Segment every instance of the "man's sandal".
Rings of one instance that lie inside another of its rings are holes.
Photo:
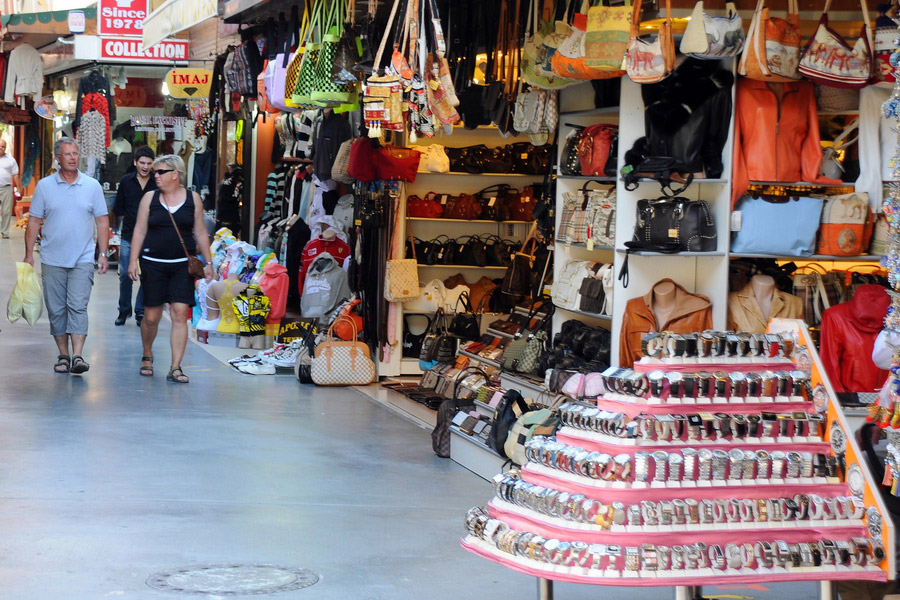
[[[71,360],[70,356],[66,355],[58,355],[58,359],[53,368],[54,372],[58,373],[63,374],[69,373],[71,365]]]
[[[72,359],[72,365],[70,369],[70,373],[75,374],[81,374],[88,371],[90,369],[90,365],[85,361],[81,355],[75,355]]]
[[[140,376],[154,376],[153,361],[153,356],[141,356],[141,364],[139,370]],[[150,363],[149,365],[145,365],[144,363]]]
[[[184,373],[180,365],[171,367],[167,376],[167,381],[178,383],[185,384],[189,383],[189,379]]]

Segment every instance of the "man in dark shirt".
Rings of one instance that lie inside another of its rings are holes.
[[[156,183],[151,173],[151,169],[155,156],[152,150],[145,145],[135,150],[134,157],[135,170],[126,174],[120,181],[111,218],[111,223],[116,223],[120,216],[122,220],[118,262],[119,268],[120,287],[118,315],[114,325],[119,326],[123,325],[132,313],[132,280],[127,273],[131,251],[131,242],[140,202],[146,192],[156,190]],[[144,312],[142,289],[139,288],[134,307],[135,323],[140,326]]]

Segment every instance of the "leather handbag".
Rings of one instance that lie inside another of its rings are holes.
[[[586,127],[567,123],[565,125],[572,129],[566,136],[561,155],[559,167],[560,174],[570,176],[578,176],[582,175],[581,168],[581,164],[578,157],[578,148],[581,134]]]
[[[466,340],[470,341],[477,340],[480,336],[480,330],[479,315],[476,314],[469,300],[469,293],[464,293],[460,298],[457,304],[457,310],[452,319],[449,328],[449,332],[461,340]],[[459,301],[462,305],[463,311],[459,313]]]
[[[434,279],[420,286],[420,292],[417,298],[404,303],[404,313],[429,314],[434,313],[443,306],[444,302],[445,289],[442,281],[438,279]]]
[[[634,235],[631,242],[626,242],[626,246],[631,250],[647,250],[659,252],[674,253],[686,251],[701,252],[715,251],[717,247],[717,234],[713,215],[707,203],[701,200],[695,201],[680,197],[672,198],[665,197],[655,200],[641,199],[637,204]]]
[[[495,417],[487,445],[503,458],[508,458],[505,451],[505,444],[510,431],[518,418],[530,410],[527,402],[517,390],[511,389],[506,391],[495,410]]]
[[[506,184],[496,184],[483,189],[475,194],[482,206],[481,218],[500,222],[510,220],[508,201],[508,196],[512,193],[518,193]]]
[[[526,186],[521,193],[517,192],[507,196],[507,203],[509,215],[509,220],[518,221],[530,222],[534,220],[534,209],[537,202],[535,197],[539,195],[540,189],[538,186]]]
[[[805,77],[819,84],[845,88],[859,89],[868,85],[873,75],[873,32],[865,0],[860,0],[864,23],[860,36],[852,46],[839,34],[829,27],[828,14],[831,1],[827,0],[816,32],[809,40],[801,53],[798,70]]]
[[[376,379],[376,368],[370,356],[369,346],[356,340],[357,333],[355,322],[340,316],[329,328],[325,340],[317,345],[314,352],[311,368],[311,376],[314,384],[326,386],[367,385]],[[332,335],[336,323],[345,319],[352,324],[354,339],[350,341],[339,341]]]
[[[613,140],[617,135],[619,126],[607,124],[590,125],[582,130],[579,136],[577,150],[580,167],[580,174],[584,176],[604,176],[613,146]]]
[[[682,38],[680,46],[681,52],[695,58],[714,60],[733,57],[741,53],[744,47],[745,35],[743,30],[742,19],[735,6],[732,2],[725,2],[725,16],[710,16],[705,12],[703,0],[699,0],[695,6]]]
[[[490,379],[484,371],[475,367],[468,367],[460,372],[456,377],[453,388],[453,397],[440,404],[437,413],[436,425],[432,432],[432,449],[438,457],[449,458],[451,450],[451,439],[450,426],[454,417],[459,411],[474,408],[474,404],[470,401],[459,397],[459,389],[461,381],[467,374],[478,373],[484,378],[486,383],[490,383]]]
[[[741,229],[732,235],[731,252],[736,253],[761,254],[771,254],[775,256],[809,256],[815,252],[817,232],[819,228],[824,200],[816,197],[766,197],[754,198],[745,195],[735,206],[735,211],[740,213]]]
[[[782,82],[789,82],[800,79],[801,75],[798,71],[801,41],[799,9],[797,0],[788,0],[788,9],[787,20],[769,16],[769,9],[764,6],[764,0],[759,0],[750,24],[738,69],[739,74],[755,80]]]
[[[164,211],[168,214],[186,257],[188,260],[187,267],[189,275],[194,279],[200,279],[205,277],[203,263],[195,256],[190,254],[188,251],[181,233],[170,210]],[[161,192],[157,190],[154,194],[154,200],[160,203],[160,196]],[[188,191],[188,195],[193,192]]]
[[[390,302],[403,302],[415,299],[420,293],[418,275],[418,261],[416,255],[415,242],[412,246],[413,254],[412,258],[389,258],[386,262],[385,268],[384,299]],[[400,212],[399,207],[394,211],[396,216],[390,246],[390,256],[394,253],[397,247],[396,238],[400,228],[399,218]],[[409,231],[410,238],[413,238],[410,224]]]
[[[412,195],[407,198],[407,217],[422,218],[439,218],[443,215],[444,209],[438,200],[439,196],[433,192],[428,192],[423,199],[416,195]]]
[[[350,150],[350,155],[348,169],[349,175],[358,181],[363,182],[369,182],[378,180],[379,176],[377,164],[377,151],[375,143],[372,139],[365,137],[357,137],[352,143]]]
[[[448,196],[444,208],[443,218],[465,220],[475,220],[480,219],[483,211],[482,205],[474,195],[463,193],[457,196]]]
[[[418,151],[412,149],[393,146],[384,146],[378,150],[376,158],[378,175],[378,179],[393,181],[415,182],[421,155]]]
[[[514,255],[501,283],[500,289],[501,293],[513,296],[528,296],[531,289],[531,273],[535,259],[536,241],[533,237],[537,226],[533,224],[520,249]]]
[[[455,337],[447,331],[444,321],[444,314],[441,308],[435,314],[428,332],[423,340],[422,346],[422,350],[419,357],[420,363],[425,362],[451,362],[456,355],[457,347],[457,341]]]
[[[625,65],[628,76],[634,82],[644,84],[656,83],[664,79],[675,70],[675,50],[671,19],[671,0],[666,0],[665,20],[660,24],[658,34],[645,36],[640,35],[640,2],[637,3],[632,19],[631,37],[625,57]]]
[[[482,144],[473,146],[458,148],[446,147],[445,151],[448,157],[449,161],[450,172],[459,172],[478,174],[485,172],[484,162],[489,154],[487,146]]]

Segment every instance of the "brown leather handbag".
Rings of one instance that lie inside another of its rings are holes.
[[[468,194],[461,194],[457,196],[448,196],[446,204],[444,208],[443,218],[451,219],[476,220],[480,218],[482,214],[483,208],[481,204],[475,196]]]
[[[533,221],[533,209],[536,202],[535,194],[532,186],[526,186],[521,193],[511,193],[507,195],[507,208],[510,220],[519,221]]]

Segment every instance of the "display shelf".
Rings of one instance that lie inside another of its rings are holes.
[[[577,309],[568,308],[560,306],[553,304],[557,309],[562,310],[580,315],[594,319],[606,321],[611,321],[612,317],[608,315],[605,315],[581,311]]]
[[[549,394],[549,390],[545,386],[543,380],[532,379],[522,375],[505,371],[501,373],[501,386],[507,389],[526,389],[539,394]]]
[[[501,266],[489,266],[467,265],[431,265],[418,263],[418,268],[434,268],[457,269],[468,269],[491,270],[505,270],[509,267]]]
[[[457,223],[478,223],[502,225],[509,224],[531,224],[533,221],[517,221],[513,220],[507,221],[483,220],[476,220],[454,219],[441,218],[407,217],[407,220],[414,221],[448,222]]]
[[[692,251],[688,251],[672,253],[667,253],[641,250],[629,251],[623,248],[616,248],[616,252],[619,254],[628,254],[632,256],[674,257],[719,257],[726,256],[726,252],[711,251],[713,252]]]
[[[515,337],[514,335],[507,333],[488,327],[485,331],[485,333],[492,335],[496,337],[500,337],[508,339],[514,339]]]
[[[830,116],[832,115],[837,116],[844,115],[848,115],[852,116],[861,114],[859,110],[853,111],[817,111],[817,115],[826,115]]]
[[[566,175],[557,173],[557,179],[568,180],[580,180],[595,181],[603,183],[615,184],[617,181],[617,177],[583,175]]]
[[[502,368],[502,364],[500,362],[490,359],[485,358],[473,353],[468,352],[464,350],[459,350],[458,354],[465,356],[469,358],[483,363],[497,368]]]
[[[620,110],[619,106],[615,106],[611,107],[604,107],[586,110],[570,111],[562,111],[558,114],[562,123],[563,118],[572,117],[610,115],[618,115]]]
[[[845,182],[838,184],[832,184],[808,182],[792,182],[770,181],[749,181],[749,185],[763,185],[772,186],[795,187],[814,187],[834,188],[853,187],[855,182]]]
[[[561,246],[566,247],[572,247],[594,252],[609,251],[614,251],[616,248],[609,246],[599,246],[595,245],[593,248],[588,250],[586,243],[575,243],[561,242],[557,241],[555,243]]]
[[[880,255],[837,256],[833,255],[788,256],[769,254],[735,253],[729,253],[730,258],[773,258],[777,260],[804,261],[848,262],[879,262],[884,257]]]
[[[471,176],[494,177],[519,177],[542,178],[544,175],[539,175],[516,173],[486,173],[450,172],[437,173],[426,171],[417,171],[417,177],[422,175],[429,176],[435,175],[440,176]]]
[[[502,470],[502,465],[506,461],[478,439],[463,433],[451,425],[449,429],[451,434],[451,459],[462,466],[488,481]]]

